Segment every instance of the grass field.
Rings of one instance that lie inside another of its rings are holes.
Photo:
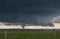
[[[8,31],[7,35],[7,39],[54,39],[54,32],[42,32],[30,31]],[[1,31],[0,34],[0,39],[4,39],[4,31]],[[56,34],[56,39],[60,39],[60,33],[58,31]]]

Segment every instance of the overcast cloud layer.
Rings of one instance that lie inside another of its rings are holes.
[[[16,23],[23,24],[27,24],[40,25],[45,25],[46,23],[46,25],[50,24],[53,25],[51,22],[51,20],[54,20],[52,19],[58,16],[60,16],[60,0],[0,0],[0,21],[3,22],[11,23],[15,23],[18,24]]]

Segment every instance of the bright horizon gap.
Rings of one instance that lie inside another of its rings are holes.
[[[54,27],[46,26],[25,26],[24,30],[25,29],[60,29],[60,23],[53,23],[54,25]],[[24,29],[20,26],[22,25],[18,25],[16,26],[17,25],[12,25],[8,26],[3,24],[0,24],[0,29]]]

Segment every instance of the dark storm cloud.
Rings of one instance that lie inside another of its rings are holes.
[[[39,25],[49,25],[49,24],[53,25],[51,22],[52,19],[60,14],[59,12],[60,10],[60,4],[59,6],[60,2],[59,3],[60,0],[0,0],[0,21],[2,22],[13,23],[17,23],[15,24],[19,23],[22,24],[20,23],[25,24]]]

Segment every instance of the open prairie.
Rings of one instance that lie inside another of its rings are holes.
[[[19,31],[15,31],[11,30],[13,31],[7,31],[7,39],[54,39],[55,37],[54,36],[54,32],[47,32],[35,31],[21,31],[17,30]],[[1,30],[0,33],[0,39],[5,39],[4,35],[5,36],[4,34],[4,30]],[[56,39],[60,39],[60,32],[56,32]]]

